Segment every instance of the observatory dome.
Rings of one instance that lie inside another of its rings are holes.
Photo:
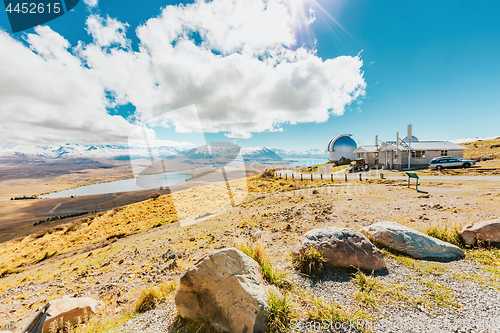
[[[413,136],[411,138],[411,142],[419,142],[419,139],[417,137]],[[404,141],[402,142],[408,143],[409,141],[407,136],[401,140]]]
[[[338,152],[347,153],[351,153],[355,150],[357,149],[357,145],[355,141],[351,138],[351,135],[347,134],[343,134],[345,135],[340,135],[336,136],[330,140],[327,150],[331,152],[333,151]]]

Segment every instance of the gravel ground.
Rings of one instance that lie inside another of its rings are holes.
[[[453,272],[460,272],[464,274],[485,273],[473,262],[462,260],[455,262],[446,263],[447,272],[443,274],[435,274],[423,275],[415,271],[386,258],[388,274],[377,276],[377,280],[386,285],[403,285],[398,289],[403,289],[412,298],[418,298],[424,296],[429,290],[421,281],[432,281],[451,290],[453,299],[447,299],[458,304],[455,306],[421,305],[414,302],[385,302],[368,310],[375,320],[367,322],[367,326],[375,332],[500,332],[500,292],[496,289],[469,282],[463,283],[450,276]],[[323,280],[315,282],[296,273],[292,279],[302,288],[327,301],[338,303],[353,312],[358,302],[352,297],[360,289],[350,280],[354,273],[329,271]]]

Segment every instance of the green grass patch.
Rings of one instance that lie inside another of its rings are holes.
[[[458,303],[453,301],[455,297],[451,289],[439,283],[432,281],[433,280],[418,279],[422,284],[426,286],[427,290],[426,292],[429,299],[433,302],[439,307],[446,307],[450,308],[453,307],[458,308],[462,306]]]
[[[428,228],[423,232],[430,236],[441,240],[457,246],[463,248],[466,246],[462,238],[459,228],[455,225],[452,229],[448,229],[448,227],[441,228],[434,226]]]
[[[288,278],[286,273],[274,267],[271,262],[264,250],[262,244],[257,244],[242,240],[236,241],[234,246],[238,249],[257,262],[261,268],[265,279],[271,284],[276,286],[279,288],[289,290],[287,289],[291,289],[292,285]]]
[[[280,296],[278,293],[268,292],[268,302],[269,306],[268,315],[268,333],[282,333],[289,332],[289,328],[292,320],[296,318],[295,304],[291,298],[285,294]]]
[[[402,265],[419,273],[423,275],[429,275],[433,274],[438,276],[447,272],[447,268],[445,263],[421,260],[415,259],[405,255],[392,253],[385,249],[381,249],[385,257],[391,260],[396,261],[397,264]]]

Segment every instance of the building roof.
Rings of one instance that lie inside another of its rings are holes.
[[[467,150],[468,148],[459,145],[451,142],[445,141],[426,141],[422,142],[412,142],[411,144],[411,148],[415,150]]]
[[[356,153],[370,153],[370,152],[374,153],[378,151],[378,148],[375,146],[362,146],[360,147],[353,152]]]
[[[410,147],[400,144],[397,148],[401,151],[408,151],[408,147],[412,151],[420,150],[421,151],[444,150],[467,150],[468,148],[459,145],[451,142],[445,141],[421,141],[419,142],[412,142]],[[396,151],[396,142],[387,142],[381,146],[380,151]]]

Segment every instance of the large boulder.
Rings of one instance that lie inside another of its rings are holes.
[[[266,284],[259,264],[242,252],[234,248],[228,248],[209,253],[202,258],[180,278],[180,288],[175,298],[175,303],[180,316],[187,318],[204,318],[213,326],[227,332],[242,333],[267,332],[267,310],[269,309],[266,292],[264,288]]]
[[[292,249],[292,257],[296,258],[303,254],[309,247],[315,247],[324,257],[328,266],[346,268],[356,268],[370,271],[384,269],[386,266],[381,251],[376,248],[364,235],[354,229],[348,228],[326,227],[311,230],[302,236],[301,241]]]
[[[481,241],[491,243],[500,243],[500,219],[494,219],[496,220],[485,221],[476,223],[476,224],[465,227],[461,233],[461,235],[466,245],[473,246],[477,244],[478,240]]]
[[[427,235],[415,230],[400,224],[386,221],[373,224],[362,229],[361,232],[369,238],[372,242],[408,255],[415,258],[422,259],[453,260],[463,257],[465,255],[462,249],[456,246]]]
[[[51,301],[46,311],[46,316],[43,324],[42,333],[50,332],[51,324],[56,326],[62,323],[70,322],[75,325],[78,321],[78,317],[83,321],[85,316],[90,316],[97,313],[103,305],[102,301],[98,301],[88,297],[83,297],[81,298],[64,298]]]

